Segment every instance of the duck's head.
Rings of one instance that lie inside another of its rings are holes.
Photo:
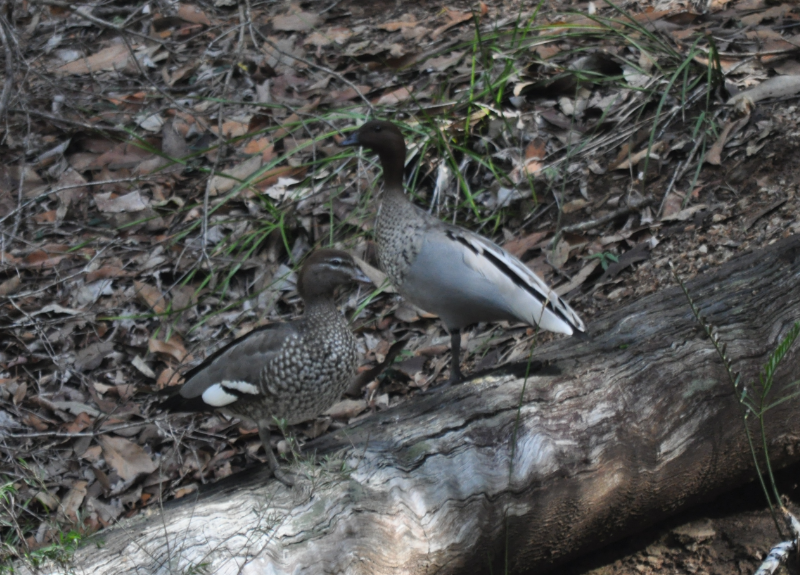
[[[317,296],[331,296],[338,286],[345,285],[355,282],[370,283],[370,279],[361,271],[351,255],[343,251],[330,249],[321,249],[314,251],[308,256],[303,264],[298,278],[297,287],[299,293],[304,299]]]
[[[386,153],[398,155],[400,158],[405,159],[405,146],[402,134],[396,125],[387,121],[372,120],[364,124],[357,130],[349,134],[340,144],[342,146],[362,146],[370,149],[382,156]]]

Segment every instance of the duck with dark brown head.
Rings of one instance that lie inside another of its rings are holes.
[[[337,401],[355,374],[358,356],[355,339],[346,320],[335,307],[334,294],[337,288],[355,281],[370,282],[349,254],[336,250],[325,249],[312,252],[305,261],[298,276],[297,289],[305,304],[304,316],[297,320],[269,325],[252,332],[216,352],[185,375],[186,381],[177,393],[162,403],[160,407],[173,411],[201,411],[214,409],[255,422],[270,466],[276,478],[289,486],[294,482],[280,469],[269,443],[269,427],[279,418],[293,424],[315,417],[327,409]]]
[[[379,208],[375,231],[380,265],[400,294],[417,306],[440,317],[451,335],[451,370],[448,384],[460,380],[460,333],[463,328],[474,323],[505,320],[537,325],[546,330],[569,335],[585,329],[581,318],[545,282],[519,260],[491,241],[468,230],[442,222],[412,203],[404,194],[403,179],[406,149],[402,134],[395,124],[384,121],[369,121],[347,136],[339,145],[346,146],[363,146],[378,154],[384,173],[384,189]]]

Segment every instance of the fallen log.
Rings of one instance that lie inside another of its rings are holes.
[[[560,374],[484,378],[393,408],[317,440],[313,448],[331,458],[318,465],[296,463],[295,470],[310,476],[291,492],[259,470],[222,481],[192,501],[178,501],[101,533],[103,547],[83,547],[74,558],[79,570],[95,574],[174,573],[201,566],[215,574],[400,574],[519,573],[540,573],[753,478],[753,463],[744,432],[742,413],[717,353],[694,318],[681,290],[677,286],[645,298],[591,323],[588,338],[561,340],[536,348],[535,357]],[[745,255],[687,283],[690,293],[705,317],[716,326],[744,383],[754,381],[771,351],[800,317],[800,236],[792,236],[758,252]],[[800,460],[800,401],[794,398],[769,411],[767,422],[770,453],[775,468]],[[776,376],[776,389],[796,379],[800,370],[800,343],[790,350]]]

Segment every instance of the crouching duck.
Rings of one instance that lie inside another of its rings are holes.
[[[289,322],[272,324],[254,331],[222,348],[186,374],[186,381],[177,393],[161,404],[164,409],[181,412],[217,409],[223,412],[255,423],[271,469],[275,477],[290,487],[294,482],[280,468],[270,446],[269,426],[279,419],[294,424],[317,416],[336,402],[355,374],[358,356],[355,339],[346,320],[335,306],[334,293],[337,287],[356,281],[370,282],[348,253],[336,250],[316,250],[305,260],[298,277],[297,289],[305,304],[305,312],[302,318]]]
[[[558,333],[572,335],[574,330],[584,331],[584,324],[577,314],[541,279],[519,260],[489,240],[465,229],[444,223],[410,202],[403,192],[403,177],[406,149],[402,134],[394,124],[384,121],[369,121],[340,142],[341,146],[363,146],[378,154],[382,166],[385,185],[376,220],[375,231],[379,263],[399,293],[415,305],[440,317],[451,336],[451,370],[448,385],[462,379],[460,368],[460,330],[471,324],[498,320],[519,321]]]

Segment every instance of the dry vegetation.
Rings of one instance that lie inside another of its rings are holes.
[[[76,7],[54,0],[6,3],[0,21],[4,58],[0,184],[0,471],[3,559],[48,548],[68,549],[70,536],[80,537],[259,462],[257,433],[221,416],[165,419],[151,408],[158,391],[181,382],[181,374],[221,344],[258,326],[299,314],[293,271],[309,248],[336,245],[375,265],[370,233],[378,168],[373,158],[336,147],[340,134],[372,115],[401,122],[409,143],[408,182],[419,202],[445,218],[492,237],[550,281],[587,320],[625,298],[636,298],[672,283],[668,261],[686,278],[800,230],[796,168],[798,121],[793,80],[800,72],[800,7],[756,0],[716,1],[704,15],[678,3],[604,5],[503,2],[408,3],[355,1],[185,4],[108,2]],[[357,389],[327,416],[289,430],[300,442],[408,400],[447,374],[447,336],[439,323],[385,290],[347,294],[341,302],[362,342],[364,372],[382,364],[395,340],[409,340],[388,371]],[[518,326],[492,325],[474,329],[464,347],[470,371],[525,359],[542,335]],[[770,79],[771,90],[731,97]],[[291,455],[285,439],[276,448]]]

